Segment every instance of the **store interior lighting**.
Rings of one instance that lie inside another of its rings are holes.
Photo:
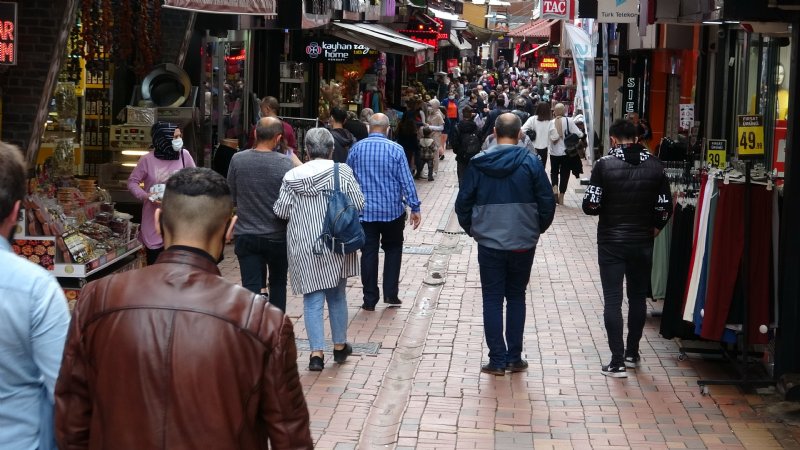
[[[146,150],[123,150],[121,153],[126,156],[142,156],[148,153],[148,151]]]

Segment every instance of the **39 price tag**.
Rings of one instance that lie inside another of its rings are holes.
[[[763,116],[759,115],[741,115],[737,117],[737,147],[739,156],[759,156],[765,154]]]
[[[727,140],[711,139],[706,141],[706,160],[709,165],[714,167],[721,168],[726,167],[727,151]]]

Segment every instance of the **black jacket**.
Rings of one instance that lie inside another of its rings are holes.
[[[498,116],[505,113],[509,111],[504,108],[497,107],[490,111],[485,122],[480,134],[481,141],[485,140],[488,135],[493,133],[493,129]]]
[[[343,127],[352,133],[353,136],[358,140],[362,140],[368,138],[368,129],[366,125],[362,122],[358,120],[349,119],[344,122]]]
[[[331,129],[330,131],[334,139],[334,143],[333,162],[345,163],[350,149],[356,140],[352,133],[346,129],[342,128],[337,129]]]
[[[655,229],[663,229],[672,214],[672,202],[669,184],[662,162],[652,155],[640,144],[627,144],[611,150],[608,155],[598,160],[592,171],[590,183],[586,190],[583,201],[583,211],[590,215],[599,215],[598,234],[598,243],[645,245],[652,245]]]
[[[458,122],[454,130],[450,137],[453,150],[456,155],[456,162],[468,162],[473,155],[468,155],[465,146],[464,137],[470,135],[475,135],[478,140],[478,146],[479,150],[481,141],[478,136],[479,132],[477,124],[471,119],[465,119]]]

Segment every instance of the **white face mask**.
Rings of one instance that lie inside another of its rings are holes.
[[[174,151],[179,152],[183,149],[183,142],[182,138],[177,138],[172,140],[172,147]]]

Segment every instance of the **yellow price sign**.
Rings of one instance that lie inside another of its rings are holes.
[[[706,141],[706,160],[709,165],[714,167],[721,168],[726,167],[727,147],[727,140],[711,139]]]
[[[740,115],[737,119],[737,144],[739,156],[757,156],[764,155],[765,151],[764,136],[764,127],[763,116],[759,115]]]

